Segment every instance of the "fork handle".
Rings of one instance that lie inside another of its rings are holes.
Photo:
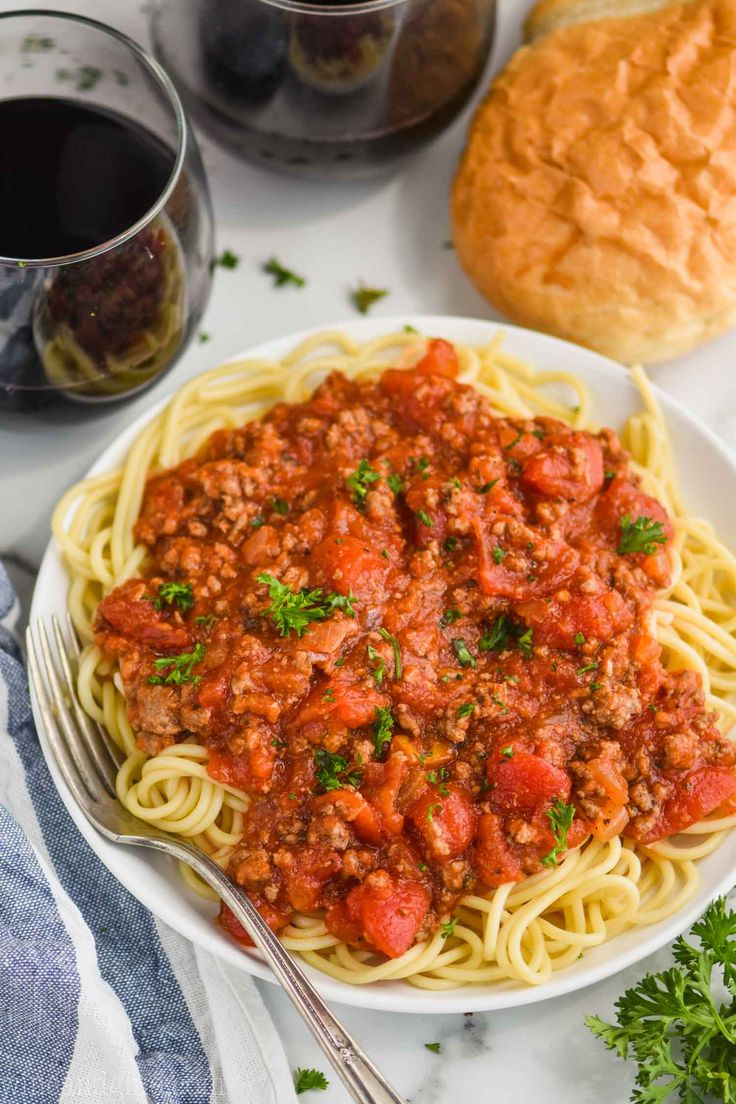
[[[169,854],[174,853],[192,868],[225,902],[265,956],[279,981],[349,1092],[356,1104],[406,1104],[372,1063],[352,1036],[327,1006],[299,966],[268,926],[243,890],[232,882],[210,858],[186,842],[168,838],[160,849]],[[139,841],[158,850],[159,841],[151,838]]]

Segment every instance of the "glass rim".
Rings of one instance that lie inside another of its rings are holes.
[[[28,268],[56,267],[95,258],[132,239],[160,213],[170,198],[179,180],[187,153],[188,135],[187,119],[179,94],[165,70],[151,54],[128,35],[98,20],[75,13],[52,9],[27,8],[0,13],[0,26],[3,21],[30,17],[64,21],[83,25],[108,37],[115,39],[137,58],[162,89],[172,107],[177,129],[176,157],[168,180],[155,202],[136,222],[116,236],[94,247],[70,254],[41,258],[7,257],[0,255],[0,265]]]
[[[309,2],[309,0],[260,0],[261,3],[289,12],[327,17],[344,16],[370,14],[374,12],[405,5],[409,0],[363,0],[357,3],[343,2],[326,7],[323,3]]]

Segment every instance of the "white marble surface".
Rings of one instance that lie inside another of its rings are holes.
[[[214,200],[220,248],[230,248],[243,258],[237,271],[218,271],[212,301],[202,328],[212,335],[207,345],[194,345],[168,378],[143,398],[76,427],[21,418],[0,424],[0,551],[37,566],[48,537],[49,514],[61,491],[83,472],[103,447],[142,409],[201,370],[259,341],[309,325],[329,323],[351,315],[348,291],[359,279],[390,288],[390,296],[375,307],[375,314],[424,311],[489,316],[489,310],[458,270],[453,254],[441,246],[448,235],[447,190],[467,122],[467,114],[443,138],[391,179],[363,184],[319,184],[280,177],[236,161],[201,139]],[[455,1104],[460,1092],[466,1100],[503,1101],[511,1097],[555,1104],[624,1104],[631,1086],[631,1074],[590,1036],[582,1022],[586,1011],[610,1012],[615,997],[644,972],[667,962],[664,951],[652,960],[579,994],[518,1010],[468,1016],[396,1016],[346,1009],[338,1011],[406,1098],[416,1104]],[[731,333],[688,357],[656,369],[656,379],[736,446],[736,337]],[[292,1066],[327,1066],[281,992],[262,983],[262,992],[282,1034]],[[124,0],[66,0],[65,6],[107,21],[146,41],[146,11]],[[527,0],[500,0],[499,28],[490,66],[498,68],[516,45]],[[306,290],[273,290],[259,267],[271,253],[309,278]],[[326,1093],[304,1098],[329,1104],[345,1104],[348,1095],[333,1082]],[[424,1042],[442,1042],[440,1056],[425,1050]],[[3,10],[27,6],[15,0],[2,0]],[[59,7],[55,0],[37,0],[36,7]]]

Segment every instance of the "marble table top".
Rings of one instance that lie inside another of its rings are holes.
[[[142,397],[84,423],[26,417],[0,422],[0,555],[11,561],[24,598],[30,594],[30,573],[38,565],[49,536],[49,514],[62,491],[81,475],[103,448],[135,416],[195,374],[256,343],[292,330],[351,317],[349,290],[359,280],[389,288],[391,294],[374,308],[374,315],[423,312],[495,317],[458,269],[453,253],[442,248],[448,233],[447,190],[463,141],[470,110],[438,141],[392,178],[357,184],[323,184],[277,176],[233,159],[200,135],[214,201],[220,249],[231,249],[243,259],[235,271],[218,270],[211,303],[201,328],[212,336],[206,345],[194,344],[163,383]],[[593,1039],[582,1022],[586,1012],[609,1013],[617,996],[647,969],[661,968],[669,959],[665,951],[620,975],[574,995],[498,1014],[399,1016],[342,1008],[337,1010],[403,1095],[414,1104],[455,1104],[459,1097],[490,1103],[514,1098],[557,1104],[624,1104],[632,1085],[632,1073]],[[655,379],[736,447],[736,337],[731,333],[682,359],[656,368]],[[327,1068],[323,1058],[286,999],[275,986],[258,983],[284,1041],[291,1065]],[[113,24],[144,42],[147,38],[147,10],[124,0],[66,0],[65,6]],[[488,72],[498,70],[518,43],[527,0],[500,0],[499,26]],[[259,268],[271,254],[310,278],[306,290],[273,290]],[[345,1104],[348,1095],[334,1081],[319,1104]],[[441,1042],[439,1056],[425,1049],[425,1042]],[[3,10],[27,6],[24,2],[4,0]],[[36,7],[57,7],[57,3],[37,0]]]

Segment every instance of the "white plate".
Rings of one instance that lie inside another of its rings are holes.
[[[396,1012],[439,1013],[497,1009],[539,1001],[576,990],[604,978],[649,955],[683,931],[715,896],[728,890],[736,880],[736,832],[718,850],[698,864],[701,882],[697,895],[685,909],[660,924],[629,931],[592,950],[580,962],[557,974],[542,987],[484,986],[437,992],[419,990],[399,981],[367,986],[351,986],[306,968],[324,998],[344,1004]],[[214,907],[188,891],[173,863],[145,852],[114,845],[97,834],[79,811],[59,775],[48,748],[35,700],[33,706],[44,754],[59,792],[75,823],[99,858],[139,901],[172,928],[232,966],[273,982],[271,972],[255,951],[242,951],[213,923]],[[689,507],[712,521],[727,544],[736,544],[736,460],[709,429],[697,421],[666,394],[658,393],[669,424],[682,490]],[[505,350],[542,368],[563,368],[578,375],[589,384],[594,399],[593,416],[597,422],[617,428],[641,406],[639,396],[624,367],[583,348],[540,334],[504,325]],[[479,345],[488,342],[500,328],[496,323],[459,317],[407,316],[403,317],[353,320],[338,326],[360,341],[411,324],[422,332],[460,342]],[[52,540],[45,553],[33,597],[31,619],[64,612],[67,579],[60,552]],[[104,452],[88,474],[102,473],[118,465],[134,437],[163,404],[159,402],[127,429]],[[305,337],[328,327],[319,327],[260,345],[242,354],[246,357],[281,358]]]

